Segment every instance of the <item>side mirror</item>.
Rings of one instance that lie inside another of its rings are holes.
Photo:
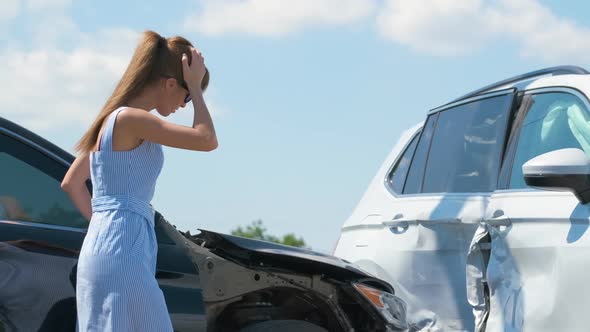
[[[583,204],[590,202],[590,160],[582,150],[575,148],[557,150],[543,154],[532,159],[527,162],[522,166],[525,182],[529,186],[547,190],[571,191],[578,199]]]

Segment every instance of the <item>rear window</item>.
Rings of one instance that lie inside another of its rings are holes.
[[[493,191],[496,186],[504,144],[508,116],[511,108],[513,95],[509,94],[479,100],[441,111],[436,126],[429,151],[421,193],[458,192],[486,192]]]
[[[411,141],[406,148],[390,173],[388,177],[388,183],[390,187],[394,192],[398,193],[402,193],[403,188],[409,169],[412,158],[416,149],[417,144],[419,137],[418,133]]]

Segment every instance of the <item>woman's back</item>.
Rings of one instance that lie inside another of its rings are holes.
[[[101,137],[98,151],[91,152],[90,159],[91,178],[93,186],[93,194],[92,203],[93,211],[99,211],[110,208],[128,209],[148,216],[152,214],[149,206],[154,194],[156,182],[163,166],[164,159],[161,145],[145,140],[137,147],[128,151],[113,151],[113,136],[117,115],[126,108],[122,107],[116,110],[108,117]]]

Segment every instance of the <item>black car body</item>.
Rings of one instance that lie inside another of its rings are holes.
[[[404,303],[395,296],[391,286],[338,258],[306,250],[206,231],[196,235],[176,230],[160,213],[156,212],[155,228],[158,242],[157,279],[164,294],[175,331],[231,331],[238,330],[257,331],[257,327],[280,327],[285,332],[311,326],[321,331],[401,331],[407,328]],[[36,134],[0,117],[0,331],[74,331],[76,317],[75,286],[77,259],[86,231],[87,223],[59,185],[75,157]]]

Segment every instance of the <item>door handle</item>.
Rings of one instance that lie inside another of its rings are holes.
[[[512,221],[509,218],[505,217],[501,217],[499,218],[493,218],[487,221],[487,225],[488,224],[491,226],[508,226],[512,225]]]
[[[404,219],[404,217],[402,213],[395,215],[391,220],[387,220],[382,222],[383,225],[389,227],[403,228],[407,228],[411,223],[415,223],[417,221]]]
[[[411,222],[412,221],[404,220],[391,220],[389,221],[385,221],[382,223],[383,225],[388,227],[405,228],[409,227],[409,225]]]
[[[486,221],[487,224],[491,226],[510,226],[513,224],[512,223],[511,219],[506,216],[502,210],[497,210],[493,212],[493,217]]]
[[[389,228],[390,231],[395,234],[400,234],[404,233],[408,230],[409,226],[412,221],[411,221],[404,219],[404,217],[402,213],[395,215],[391,220],[387,220],[382,222],[383,225]]]

